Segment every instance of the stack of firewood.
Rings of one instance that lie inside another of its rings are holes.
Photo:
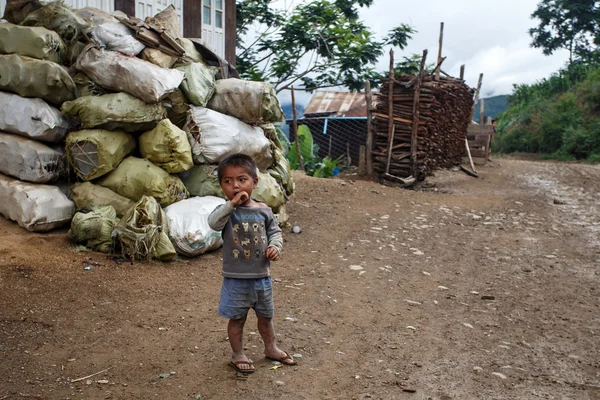
[[[447,168],[460,164],[465,147],[465,140],[471,117],[474,90],[469,87],[460,79],[442,77],[437,81],[432,74],[424,74],[421,78],[418,112],[418,128],[415,136],[413,130],[415,91],[417,77],[406,75],[396,76],[393,87],[393,124],[390,130],[389,117],[389,80],[384,80],[381,91],[377,96],[377,106],[373,113],[374,117],[373,164],[374,171],[383,174],[387,171],[391,175],[402,178],[412,176],[420,180],[431,174],[435,168]],[[389,154],[390,133],[393,133],[391,158]],[[413,155],[413,137],[416,141]]]

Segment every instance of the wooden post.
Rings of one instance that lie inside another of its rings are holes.
[[[368,80],[365,85],[365,93],[367,105],[367,140],[365,152],[366,162],[366,171],[367,175],[372,176],[373,174],[372,151],[373,149],[373,134],[372,111],[371,107],[372,105],[372,99],[371,86]]]
[[[386,168],[386,174],[389,174],[390,163],[391,159],[393,144],[394,129],[393,108],[393,96],[395,76],[394,65],[394,54],[393,50],[390,50],[389,80],[388,87],[389,85],[388,101],[388,145],[389,143],[388,152],[388,160]]]
[[[412,127],[411,144],[411,157],[412,171],[414,176],[416,176],[417,162],[417,152],[418,132],[420,115],[419,111],[420,99],[420,92],[422,79],[428,51],[424,49],[422,57],[419,74],[417,78],[414,89],[413,110]]]
[[[462,66],[461,64],[460,71],[460,79],[463,80],[464,80],[465,67],[464,63]]]
[[[362,176],[366,175],[366,146],[364,145],[360,145],[359,150],[359,154],[358,175]]]
[[[486,120],[484,112],[485,112],[485,103],[484,99],[481,99],[480,102],[480,125],[484,125]]]
[[[440,78],[440,74],[442,54],[443,38],[444,22],[441,22],[440,27],[439,45],[437,62],[439,66],[438,67],[435,72],[435,80],[439,80]]]
[[[292,111],[293,113],[293,130],[295,137],[296,152],[297,154],[301,170],[305,172],[305,169],[300,148],[299,141],[298,132],[297,117],[295,99],[294,87],[292,85],[291,90]]]
[[[473,107],[472,105],[472,110],[471,114],[470,123],[472,122],[474,113],[475,112],[475,108],[478,102],[481,88],[482,84],[483,74],[482,72],[479,77],[478,84],[475,95],[474,102]]]

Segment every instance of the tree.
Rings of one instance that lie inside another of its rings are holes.
[[[366,80],[376,81],[379,77],[373,66],[384,53],[384,48],[390,45],[403,49],[415,31],[410,25],[403,24],[393,29],[383,38],[378,40],[370,29],[359,18],[359,8],[371,6],[374,0],[316,0],[302,3],[288,10],[280,10],[273,7],[274,0],[237,0],[237,8],[238,42],[237,67],[242,77],[253,80],[270,81],[278,92],[294,85],[301,86],[309,90],[326,87],[343,86],[353,90],[362,88]]]
[[[599,1],[591,0],[542,0],[531,17],[539,20],[538,26],[530,29],[529,34],[533,37],[532,46],[543,49],[544,54],[549,55],[562,48],[569,50],[569,61],[587,60],[592,56],[600,42],[599,30],[600,26],[600,14]]]

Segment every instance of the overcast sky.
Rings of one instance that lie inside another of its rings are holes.
[[[568,58],[568,51],[560,51],[551,56],[544,56],[541,50],[530,47],[531,39],[527,31],[536,25],[536,21],[530,18],[540,0],[374,0],[374,4],[369,8],[360,9],[361,19],[367,23],[380,39],[385,36],[389,30],[402,23],[408,23],[418,31],[409,42],[405,51],[396,51],[396,58],[413,53],[421,54],[424,48],[429,51],[428,59],[430,63],[435,63],[437,58],[440,22],[444,22],[444,33],[443,56],[448,57],[442,66],[443,70],[453,76],[459,77],[461,64],[466,64],[465,79],[470,86],[476,87],[479,74],[483,73],[482,97],[504,94],[510,94],[514,83],[532,83],[548,76],[565,65]],[[377,66],[378,70],[387,70],[389,66],[389,59],[386,53]],[[278,0],[278,5],[287,7],[307,0]],[[312,95],[299,92],[297,101],[301,104],[306,103]],[[280,93],[281,100],[287,104],[289,96],[286,90]]]
[[[532,83],[545,77],[563,67],[568,59],[568,51],[562,51],[551,56],[544,56],[541,49],[530,48],[531,38],[528,33],[528,29],[535,26],[535,21],[530,18],[540,0],[406,0],[374,0],[374,5],[361,11],[361,18],[371,25],[372,29],[381,37],[394,27],[402,23],[408,23],[418,31],[408,45],[404,52],[421,54],[423,49],[429,49],[428,59],[433,63],[437,58],[440,22],[444,22],[444,35],[443,56],[448,56],[441,69],[453,76],[459,76],[460,65],[466,64],[465,77],[467,82],[472,88],[476,86],[479,73],[484,73],[482,90],[484,97],[499,94],[511,94],[513,83]],[[380,61],[379,68],[388,69],[389,59]]]

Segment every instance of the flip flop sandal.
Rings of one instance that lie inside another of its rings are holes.
[[[279,358],[275,358],[267,356],[265,356],[266,358],[271,360],[278,361],[285,365],[297,365],[297,362],[289,353],[284,351],[285,355],[284,357]]]
[[[256,369],[251,361],[231,361],[227,364],[231,366],[237,371],[237,372],[245,374],[249,374],[253,373],[257,370]],[[247,369],[244,369],[240,368],[240,365],[247,365],[251,367]]]

